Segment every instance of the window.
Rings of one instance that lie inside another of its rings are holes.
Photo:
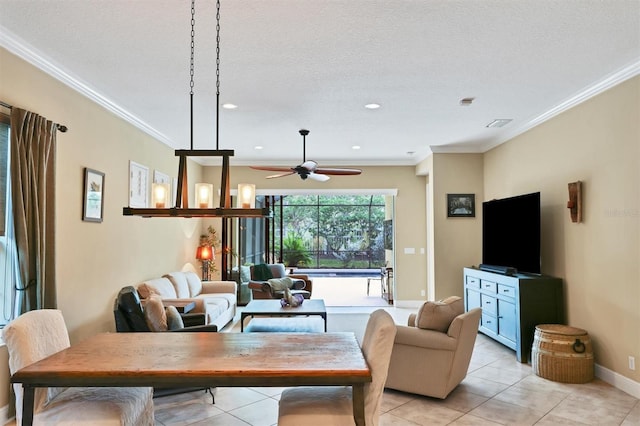
[[[282,219],[280,215],[280,209],[275,209],[274,221],[276,225],[275,236],[282,235],[282,243],[277,237],[274,246],[276,253],[282,253],[282,260],[286,265],[313,268],[366,269],[384,266],[385,258],[383,239],[383,222],[385,218],[385,197],[381,195],[290,195],[282,198]],[[282,222],[282,229],[278,226]]]
[[[9,322],[14,316],[13,310],[15,294],[14,286],[15,266],[14,245],[11,239],[10,218],[11,215],[9,197],[9,158],[10,124],[9,116],[0,112],[0,281],[0,327]]]

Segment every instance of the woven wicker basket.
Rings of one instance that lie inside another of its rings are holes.
[[[541,377],[555,381],[566,383],[585,383],[591,381],[594,376],[594,362],[592,345],[588,333],[582,329],[555,324],[536,325],[532,350],[532,363],[534,373]]]

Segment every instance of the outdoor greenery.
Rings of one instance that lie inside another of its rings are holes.
[[[383,195],[343,195],[321,196],[284,196],[282,213],[283,225],[283,261],[289,265],[299,265],[302,261],[305,266],[313,268],[366,268],[384,266],[383,223],[385,216],[385,200]],[[280,214],[279,209],[275,209],[276,215]],[[279,216],[274,222],[279,224]],[[278,242],[275,248],[279,250]]]
[[[299,267],[308,265],[311,261],[311,258],[304,244],[303,238],[295,232],[289,232],[283,241],[283,260],[286,266],[295,266]]]

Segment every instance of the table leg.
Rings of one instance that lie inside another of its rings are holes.
[[[30,426],[33,424],[34,404],[35,388],[30,386],[23,385],[23,397],[22,420],[22,426]]]
[[[243,332],[244,324],[244,320],[246,317],[246,316],[243,312],[241,315],[241,333]]]
[[[353,413],[355,424],[358,426],[365,426],[364,389],[364,384],[362,383],[360,384],[356,384],[352,386],[352,393]]]
[[[324,322],[324,330],[325,334],[327,331],[327,314],[325,313],[320,316],[323,318]]]

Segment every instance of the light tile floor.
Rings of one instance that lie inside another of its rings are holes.
[[[479,333],[467,378],[444,400],[436,399],[389,390],[384,390],[380,426],[438,425],[640,425],[640,401],[598,379],[586,384],[564,384],[543,379],[533,374],[531,366],[517,362],[513,351]],[[277,424],[278,399],[282,388],[216,388],[216,405],[211,405],[211,396],[202,392],[155,398],[155,411],[156,425],[167,426],[183,425],[268,426]],[[404,324],[411,310],[387,307],[397,323]]]

